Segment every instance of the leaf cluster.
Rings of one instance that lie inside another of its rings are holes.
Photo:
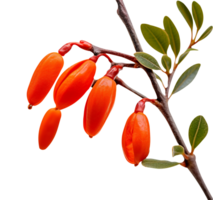
[[[213,27],[211,26],[196,40],[198,33],[201,28],[203,24],[204,17],[202,8],[195,0],[192,4],[192,14],[183,2],[177,0],[177,6],[179,10],[189,27],[191,31],[191,39],[189,47],[181,54],[180,53],[181,42],[179,33],[175,25],[171,19],[167,16],[164,17],[163,23],[164,29],[154,26],[147,24],[141,24],[141,31],[145,39],[150,46],[157,51],[162,54],[161,64],[165,70],[165,72],[161,67],[158,61],[154,57],[149,54],[142,52],[138,52],[134,54],[138,62],[145,67],[154,70],[159,70],[163,72],[168,75],[168,80],[171,75],[174,75],[174,73],[177,68],[183,61],[191,51],[195,51],[198,50],[191,47],[207,37],[212,31]],[[206,136],[208,132],[208,124],[203,116],[197,116],[191,123],[189,130],[189,139],[191,146],[191,153],[192,155],[195,149],[203,140]],[[194,79],[198,73],[201,65],[199,64],[195,64],[184,71],[177,81],[174,87],[170,97],[174,94],[180,91],[190,84]],[[142,163],[143,166],[152,168],[161,169],[172,167],[176,166],[183,163],[172,162],[163,160],[149,159],[145,159]],[[187,160],[187,156],[184,151],[183,147],[178,145],[172,148],[172,153],[173,157],[178,155],[182,155]],[[172,59],[166,54],[170,45],[174,55],[174,65],[172,69]],[[169,89],[169,84],[167,88],[166,88],[160,76],[155,73],[156,77],[163,85],[166,90]],[[196,33],[193,38],[193,32],[194,22],[196,26]],[[174,70],[171,72],[169,71]]]
[[[192,46],[204,39],[211,33],[213,27],[211,26],[203,33],[197,41],[196,40],[197,35],[202,26],[204,18],[203,16],[203,12],[201,7],[195,0],[192,4],[192,15],[188,9],[182,1],[177,1],[177,7],[189,26],[191,30],[192,36],[190,44],[188,48],[179,56],[181,44],[180,36],[178,31],[175,25],[171,19],[167,16],[165,16],[163,21],[164,29],[154,26],[147,24],[141,24],[141,31],[145,39],[150,46],[157,51],[162,54],[161,64],[165,70],[165,72],[161,67],[157,60],[149,54],[142,52],[138,52],[134,54],[139,63],[148,68],[154,70],[161,70],[169,76],[170,74],[174,73],[177,68],[187,56],[191,51],[195,51],[197,49],[193,49]],[[200,68],[200,64],[195,64],[187,69],[179,78],[171,94],[172,95],[178,92],[187,86],[193,81],[197,74]],[[172,59],[166,54],[170,45],[174,55],[175,59],[172,73],[169,72],[172,68]],[[197,29],[194,39],[193,37],[193,22],[195,22]],[[163,82],[159,75],[156,74],[156,78],[163,83]]]

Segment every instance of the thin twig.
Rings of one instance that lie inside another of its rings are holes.
[[[169,98],[169,91],[171,84],[175,71],[174,69],[173,72],[169,74],[168,75],[168,85],[166,89],[165,88],[167,100],[168,101],[171,96]]]
[[[176,63],[176,59],[178,58],[175,58],[174,66],[173,69],[172,73],[168,74],[168,85],[165,91],[166,91],[167,102],[171,97],[173,95],[171,94],[169,98],[169,91],[171,84],[173,78],[176,70],[179,65],[180,64]],[[194,42],[195,39],[192,38],[189,46],[186,51],[191,48],[191,47],[197,43],[198,42]],[[193,37],[193,35],[191,36]]]
[[[118,85],[120,85],[128,90],[142,98],[148,98],[146,96],[140,93],[129,86],[121,79],[118,77],[117,76],[115,80]]]

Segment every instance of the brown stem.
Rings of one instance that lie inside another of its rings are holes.
[[[128,53],[124,51],[122,51],[115,49],[101,46],[94,43],[92,43],[92,48],[90,52],[91,53],[97,55],[95,54],[106,53],[111,56],[115,58],[120,58],[122,60],[128,60],[130,62],[137,62],[137,61],[134,56],[130,53]]]
[[[193,47],[193,46],[199,42],[199,41],[194,42],[196,41],[191,41],[191,43],[188,48],[189,49]]]
[[[186,160],[186,166],[197,181],[200,186],[202,189],[208,200],[213,200],[213,198],[210,193],[201,175],[196,162],[196,158],[195,155],[189,155],[189,158],[187,162]]]
[[[135,27],[133,22],[126,5],[124,1],[115,0],[115,2],[117,5],[116,12],[117,16],[121,21],[126,30],[126,31],[130,38],[130,40],[133,46],[133,50],[134,49],[137,51],[144,51],[144,50]]]
[[[173,76],[174,76],[175,70],[170,74],[168,74],[168,85],[166,89],[166,96],[168,100],[169,97],[169,91],[172,80]]]
[[[115,80],[116,82],[116,83],[120,85],[130,91],[142,98],[148,98],[146,96],[140,93],[127,85],[123,80],[118,77],[117,76]]]

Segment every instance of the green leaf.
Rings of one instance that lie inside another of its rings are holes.
[[[144,37],[148,44],[152,47],[159,52],[163,54],[167,54],[167,52],[169,45],[169,38],[167,34],[163,29],[153,26],[146,24],[142,24],[141,26],[141,30]]]
[[[159,70],[161,69],[156,59],[150,55],[146,53],[142,52],[138,52],[134,54],[139,63],[146,67],[150,69]]]
[[[176,93],[184,88],[190,84],[196,76],[200,67],[200,64],[195,64],[197,65],[194,65],[185,71],[181,76],[177,82],[173,90],[172,94]]]
[[[193,21],[192,16],[190,12],[186,6],[185,5],[185,4],[180,1],[177,1],[177,6],[179,10],[185,19],[189,26],[190,26],[191,30],[193,29]]]
[[[160,83],[163,90],[165,89],[165,83],[162,76],[157,72],[154,71],[154,73],[159,83]]]
[[[171,46],[174,53],[176,57],[177,57],[180,51],[180,37],[178,32],[177,29],[174,24],[170,18],[166,16],[164,19],[164,27],[169,37]]]
[[[163,66],[166,70],[168,73],[171,68],[171,63],[172,65],[171,61],[172,62],[170,57],[166,56],[168,55],[163,55],[161,61]]]
[[[192,9],[193,17],[197,27],[198,32],[202,26],[203,22],[203,12],[201,7],[198,3],[194,1],[192,4]]]
[[[212,32],[213,26],[210,26],[201,36],[198,40],[199,41],[203,40],[204,39]]]
[[[202,141],[206,136],[208,132],[208,125],[204,117],[203,116],[199,116],[195,118],[192,122],[189,129],[189,137],[190,143],[192,147],[192,149],[195,149]]]
[[[193,48],[185,49],[180,53],[180,54],[177,60],[177,63],[179,67],[186,59],[187,59],[191,52],[192,53],[200,53],[200,49],[197,47],[191,47]]]
[[[172,155],[173,157],[179,155],[183,155],[184,153],[184,148],[182,146],[178,145],[179,146],[174,146],[172,149]]]
[[[167,161],[161,160],[150,159],[146,159],[142,161],[142,165],[146,167],[158,169],[163,169],[173,167],[178,165],[180,163]]]

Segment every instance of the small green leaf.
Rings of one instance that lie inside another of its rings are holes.
[[[200,66],[200,64],[196,64],[194,65],[185,71],[178,80],[173,90],[172,94],[176,93],[184,88],[190,84],[196,76],[199,70]]]
[[[185,49],[180,53],[180,54],[177,60],[177,63],[179,67],[186,59],[187,59],[191,52],[192,53],[200,53],[200,49],[197,47],[191,47],[193,48]]]
[[[189,26],[190,26],[191,30],[193,29],[193,21],[192,16],[190,12],[186,6],[185,5],[185,4],[180,1],[177,1],[177,6],[179,10],[185,19]]]
[[[165,89],[165,83],[162,76],[157,72],[154,71],[154,73],[159,83],[160,83],[163,90]]]
[[[139,63],[146,67],[150,69],[159,70],[161,69],[156,59],[150,55],[146,53],[142,52],[138,52],[134,54]]]
[[[202,26],[203,22],[203,12],[201,7],[198,3],[194,1],[192,4],[192,9],[193,17],[197,27],[198,32]]]
[[[189,137],[190,143],[192,147],[192,149],[195,149],[202,141],[206,136],[208,132],[208,125],[204,117],[203,116],[199,116],[195,118],[192,122],[189,129]]]
[[[177,29],[174,24],[170,18],[166,16],[164,19],[164,27],[169,37],[171,46],[174,53],[176,57],[177,57],[180,51],[180,39],[179,34],[177,30]]]
[[[168,73],[171,68],[171,63],[172,65],[171,61],[172,62],[170,57],[166,56],[168,55],[163,55],[161,61],[163,66],[166,70]]]
[[[179,163],[175,162],[166,161],[162,160],[148,159],[146,159],[142,161],[142,165],[146,167],[158,169],[163,169],[173,167],[179,165]]]
[[[167,34],[163,29],[153,26],[146,24],[142,24],[141,26],[141,30],[144,37],[148,44],[153,48],[159,52],[163,54],[167,54],[167,52],[169,45],[169,38]]]
[[[184,153],[184,148],[182,146],[178,145],[179,146],[174,146],[172,149],[172,155],[173,157],[179,155],[183,155]]]
[[[213,26],[210,26],[201,36],[198,40],[199,41],[203,40],[204,39],[212,32]]]

